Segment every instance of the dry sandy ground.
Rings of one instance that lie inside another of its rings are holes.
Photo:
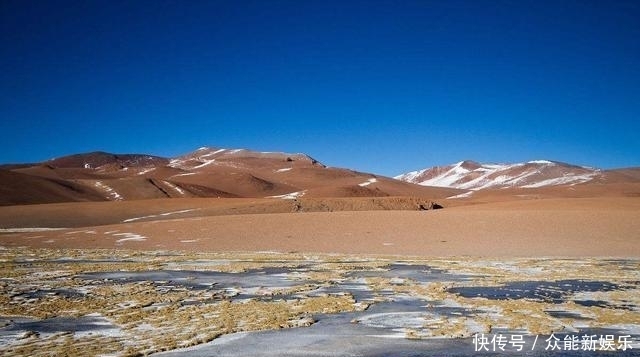
[[[267,212],[258,204],[265,201],[245,201],[245,206],[223,201],[230,205],[224,211],[210,201],[159,201],[153,205],[155,213],[145,219],[134,219],[142,215],[130,211],[118,212],[123,203],[100,203],[103,211],[112,210],[111,217],[116,216],[120,222],[133,218],[130,222],[51,231],[31,232],[3,232],[0,236],[0,246],[11,247],[19,246],[40,247],[148,249],[173,249],[191,251],[265,251],[411,255],[418,256],[547,257],[640,257],[640,199],[636,198],[589,198],[530,200],[471,205],[428,211],[352,211],[285,213],[239,214],[228,214],[234,207],[240,212],[250,206],[261,212]],[[65,212],[73,217],[72,208],[81,216],[83,207],[73,203]],[[0,222],[7,228],[8,211],[0,211]],[[208,206],[195,207],[195,202],[208,202]],[[282,206],[282,200],[274,204]]]

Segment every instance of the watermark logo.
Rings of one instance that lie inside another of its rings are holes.
[[[532,339],[525,339],[525,335],[519,334],[477,334],[473,336],[474,352],[496,352],[500,351],[509,352],[520,352],[524,350],[535,350],[537,345],[547,351],[625,351],[633,349],[631,335],[597,335],[593,334],[573,335],[569,334],[556,336],[553,332],[549,337],[539,342],[539,336],[535,335]]]

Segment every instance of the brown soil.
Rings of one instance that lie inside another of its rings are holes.
[[[5,233],[0,234],[0,246],[90,248],[165,249],[200,251],[259,251],[394,254],[436,256],[542,257],[546,256],[579,257],[591,256],[640,257],[640,201],[636,198],[600,198],[530,200],[471,205],[427,211],[348,211],[291,213],[297,200],[271,200],[197,199],[99,203],[82,203],[55,205],[6,207],[0,210],[1,227],[20,227],[39,216],[41,227],[54,222],[74,223],[91,222],[86,228],[54,231]],[[326,200],[335,208],[342,204],[344,209],[354,209],[354,205],[373,206],[376,199],[352,199],[357,201]],[[159,214],[187,209],[197,210],[163,216]],[[124,223],[121,221],[146,215],[156,216]],[[136,239],[122,233],[134,234],[145,238]],[[314,200],[313,205],[322,205],[324,201]],[[102,220],[111,220],[104,223],[94,223]]]

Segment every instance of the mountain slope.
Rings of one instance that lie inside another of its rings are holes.
[[[72,181],[34,176],[0,169],[0,205],[13,205],[37,203],[53,203],[75,201],[104,201],[107,199],[91,188]]]

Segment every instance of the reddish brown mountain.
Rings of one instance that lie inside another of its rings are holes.
[[[272,152],[259,152],[243,149],[224,149],[203,147],[191,153],[171,159],[148,155],[131,154],[121,155],[99,152],[71,155],[36,164],[5,165],[0,178],[3,188],[0,192],[0,204],[4,205],[80,201],[111,201],[162,198],[215,197],[273,198],[292,199],[300,197],[362,197],[407,196],[441,198],[460,193],[460,190],[426,187],[400,181],[385,177],[338,168],[329,168],[307,155]]]

